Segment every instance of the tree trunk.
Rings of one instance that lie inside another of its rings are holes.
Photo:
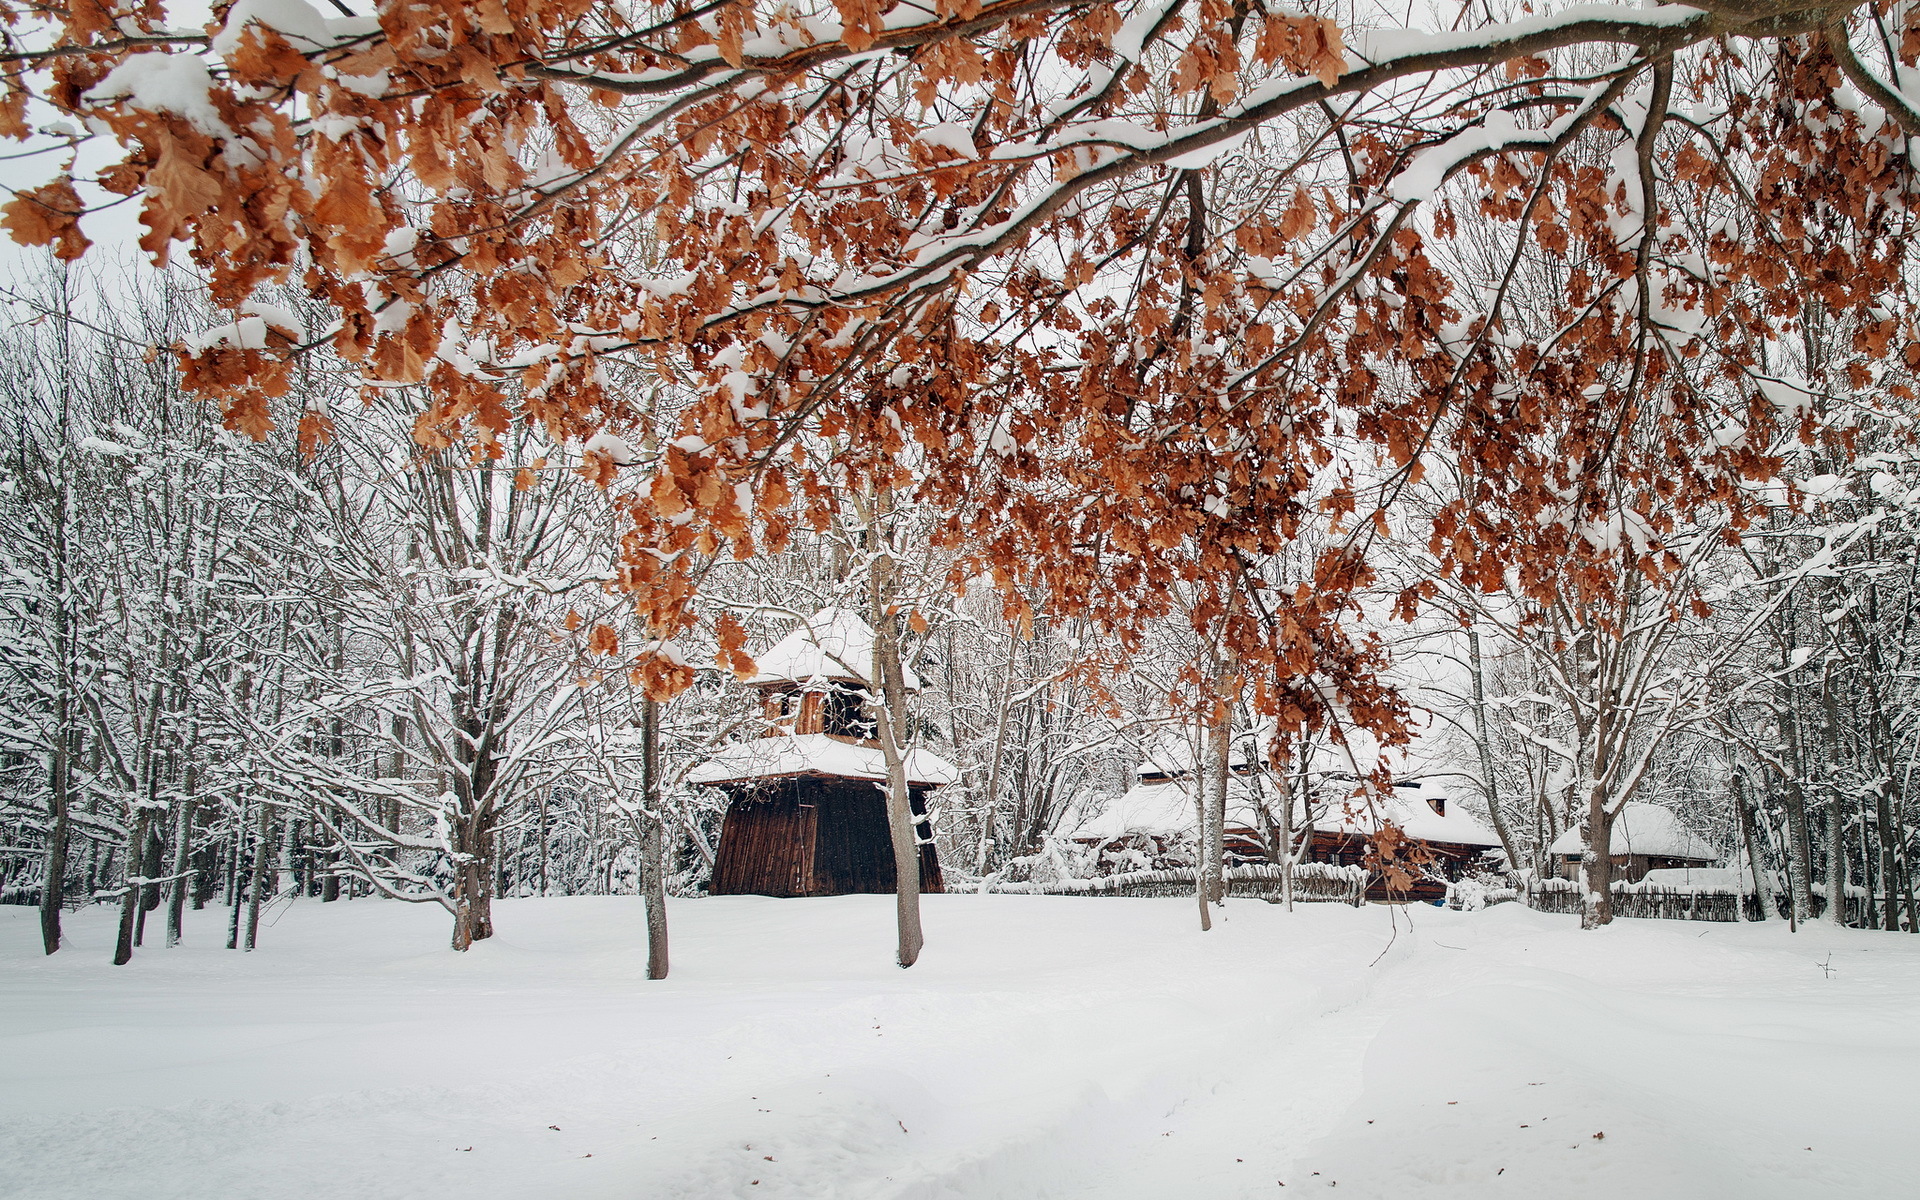
[[[1783,788],[1783,804],[1786,816],[1791,881],[1790,886],[1795,925],[1803,923],[1811,916],[1812,906],[1811,871],[1812,855],[1804,795],[1797,780],[1787,780]]]
[[[1192,774],[1196,789],[1194,793],[1194,808],[1196,815],[1196,833],[1194,849],[1194,894],[1198,909],[1200,929],[1205,933],[1211,929],[1209,880],[1205,866],[1210,839],[1207,832],[1209,810],[1208,795],[1210,790],[1207,779],[1210,757],[1203,754],[1196,757],[1196,769]]]
[[[164,870],[164,845],[163,832],[158,822],[149,819],[146,839],[140,867],[140,874],[148,881],[160,878]],[[139,910],[136,916],[134,943],[136,947],[143,945],[145,920],[148,914],[159,907],[162,897],[160,885],[151,881],[141,884]]]
[[[1753,813],[1745,794],[1744,779],[1736,773],[1731,779],[1731,785],[1738,823],[1748,859],[1749,869],[1756,891],[1756,905],[1760,921],[1771,919],[1772,894],[1764,883],[1759,859],[1756,850]]]
[[[182,798],[174,832],[172,859],[169,872],[166,944],[170,948],[179,945],[182,936],[184,911],[189,890],[197,881],[197,872],[190,873],[192,831],[197,805],[193,794],[196,776],[195,768],[188,767],[186,783],[186,795]]]
[[[881,690],[872,707],[876,729],[887,771],[885,798],[895,869],[896,912],[898,939],[896,960],[902,969],[913,966],[925,945],[920,910],[920,874],[917,824],[913,815],[904,762],[903,738],[906,701],[897,630],[888,600],[891,590],[892,558],[882,549],[873,562],[870,575],[870,616],[874,629],[872,681]],[[884,502],[876,505],[869,531],[870,544],[880,550],[878,522]]]
[[[143,889],[139,882],[145,858],[142,850],[149,835],[150,809],[142,805],[138,812],[125,857],[126,880],[113,964],[117,966],[126,964],[133,956],[136,923]]]
[[[1903,830],[1896,820],[1895,807],[1890,796],[1891,780],[1882,779],[1876,789],[1876,820],[1879,832],[1882,889],[1884,896],[1883,915],[1883,930],[1892,932],[1900,929],[1898,901],[1898,880],[1901,873],[1901,858],[1898,852]]]
[[[1845,844],[1845,820],[1844,805],[1838,779],[1838,719],[1832,660],[1826,664],[1821,683],[1823,759],[1828,780],[1827,825],[1827,880],[1828,920],[1838,926],[1846,926],[1846,887],[1848,872]]]
[[[270,808],[264,801],[259,802],[254,835],[253,861],[248,887],[247,909],[244,948],[249,953],[256,947],[261,904],[270,864]]]
[[[1590,786],[1588,809],[1588,830],[1587,845],[1583,863],[1586,887],[1582,910],[1582,929],[1595,929],[1610,923],[1613,918],[1611,907],[1611,825],[1614,815],[1609,811],[1600,785],[1596,782]]]
[[[491,869],[492,813],[483,806],[459,827],[462,833],[457,846],[463,857],[455,871],[453,950],[466,951],[474,942],[491,937]]]
[[[44,954],[51,955],[60,948],[62,909],[71,828],[70,763],[70,745],[66,730],[66,698],[63,692],[56,700],[56,730],[50,785],[51,817],[40,902],[40,920]]]
[[[239,948],[240,914],[242,905],[243,867],[247,847],[248,811],[243,797],[234,825],[228,857],[227,902],[230,909],[226,949],[233,950]]]
[[[1207,898],[1214,904],[1223,904],[1225,899],[1224,862],[1224,822],[1231,775],[1231,730],[1232,706],[1222,694],[1216,697],[1217,712],[1208,732],[1207,754],[1212,763],[1207,802],[1205,868]],[[1216,673],[1216,686],[1224,690],[1231,668],[1230,661],[1223,661]]]
[[[1483,794],[1490,818],[1507,858],[1510,871],[1519,871],[1520,865],[1504,816],[1501,812],[1494,772],[1486,708],[1481,651],[1477,630],[1468,629],[1470,675],[1476,723],[1476,739]]]
[[[643,751],[642,756],[643,822],[641,879],[645,894],[645,909],[648,937],[648,978],[653,981],[667,978],[669,970],[669,948],[663,861],[663,827],[665,820],[659,789],[658,766],[658,704],[651,697],[643,700],[642,715]]]

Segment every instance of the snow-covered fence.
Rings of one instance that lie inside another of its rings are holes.
[[[1725,922],[1759,919],[1760,911],[1756,895],[1719,888],[1675,888],[1616,882],[1611,885],[1613,915],[1618,917]],[[1537,911],[1574,915],[1582,910],[1584,889],[1573,880],[1549,878],[1530,881],[1526,894],[1526,904]]]
[[[1194,867],[1182,867],[1040,883],[989,883],[983,890],[1016,894],[1147,897],[1191,896],[1196,886]],[[1341,902],[1357,906],[1365,901],[1366,872],[1360,867],[1310,862],[1293,867],[1292,898],[1300,902]],[[1284,869],[1269,863],[1227,867],[1224,873],[1228,896],[1280,901],[1285,893]]]
[[[1613,915],[1624,917],[1725,922],[1762,920],[1762,900],[1750,887],[1741,889],[1724,886],[1676,887],[1658,883],[1614,881],[1611,885]],[[1524,894],[1528,907],[1548,913],[1576,915],[1581,911],[1583,888],[1578,882],[1561,878],[1531,879]],[[1866,928],[1868,898],[1861,889],[1850,888],[1845,898],[1847,925]],[[1784,890],[1770,890],[1768,918],[1786,919],[1791,899]],[[1823,891],[1813,893],[1812,918],[1822,917],[1827,903]]]

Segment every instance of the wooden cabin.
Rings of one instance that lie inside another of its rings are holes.
[[[1658,805],[1628,803],[1616,814],[1609,837],[1610,860],[1613,865],[1611,879],[1632,883],[1643,881],[1649,871],[1708,867],[1720,861],[1721,856],[1706,841],[1683,826],[1673,811]],[[1586,847],[1584,822],[1563,832],[1549,847],[1548,854],[1566,879],[1579,880]]]
[[[1398,784],[1391,795],[1373,807],[1323,796],[1307,807],[1296,801],[1292,827],[1297,831],[1313,820],[1306,861],[1365,867],[1370,837],[1389,821],[1422,846],[1433,860],[1407,889],[1393,889],[1380,871],[1370,873],[1366,897],[1376,901],[1443,900],[1448,886],[1501,846],[1498,837],[1469,815],[1449,807],[1446,796],[1419,780]],[[1192,775],[1162,757],[1137,768],[1137,784],[1080,825],[1072,836],[1078,843],[1103,850],[1131,869],[1174,866],[1173,845],[1191,842],[1198,823]],[[1257,765],[1236,759],[1230,767],[1224,849],[1229,863],[1270,862],[1282,796]]]
[[[830,609],[815,614],[759,659],[759,672],[748,684],[757,690],[768,727],[765,736],[726,747],[688,775],[691,782],[721,789],[730,797],[709,887],[710,894],[756,894],[782,897],[894,892],[896,875],[883,791],[887,775],[884,756],[863,713],[861,693],[872,656],[873,631],[854,613]],[[910,800],[920,834],[920,879],[922,892],[943,891],[940,866],[927,821],[931,792],[957,778],[957,770],[936,755],[916,749],[905,756]],[[908,690],[919,691],[919,680],[908,670]]]

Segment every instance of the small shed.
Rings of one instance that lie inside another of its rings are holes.
[[[1683,826],[1674,811],[1655,804],[1629,803],[1614,817],[1609,840],[1614,879],[1639,883],[1650,871],[1711,866],[1722,857],[1706,841]],[[1563,832],[1548,848],[1549,857],[1560,864],[1563,877],[1578,881],[1581,861],[1587,848],[1584,822]]]
[[[748,682],[759,692],[768,735],[728,746],[690,773],[688,781],[717,788],[730,796],[709,889],[712,894],[758,894],[782,897],[894,892],[896,876],[883,790],[887,776],[884,755],[861,712],[866,671],[871,661],[873,633],[857,614],[831,608],[815,614],[759,659],[759,673]],[[919,834],[921,891],[942,892],[942,876],[927,817],[931,792],[959,777],[952,765],[925,750],[911,750],[904,758],[910,799]],[[908,690],[918,691],[919,680],[907,671]]]

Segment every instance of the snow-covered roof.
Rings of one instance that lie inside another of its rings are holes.
[[[1383,821],[1391,821],[1412,837],[1426,841],[1498,848],[1500,839],[1477,820],[1452,805],[1443,817],[1430,806],[1425,785],[1395,787],[1393,794],[1370,808],[1356,801],[1351,806],[1339,801],[1316,809],[1316,829],[1337,833],[1371,835]],[[1192,832],[1197,823],[1191,779],[1139,783],[1077,826],[1073,838],[1115,839],[1134,834],[1165,836]],[[1226,825],[1257,828],[1260,824],[1249,779],[1229,778]],[[1261,784],[1269,805],[1279,799],[1270,782]],[[1296,828],[1304,822],[1304,814],[1295,813]]]
[[[1189,746],[1169,739],[1149,757],[1141,762],[1134,772],[1139,777],[1157,775],[1177,778],[1191,774],[1193,770],[1193,749]],[[1244,739],[1236,737],[1229,756],[1230,768],[1237,770],[1247,767],[1252,761],[1246,752]]]
[[[1137,834],[1165,836],[1190,832],[1196,827],[1197,821],[1192,783],[1188,779],[1138,783],[1120,796],[1109,801],[1099,812],[1083,820],[1071,836],[1076,838],[1115,839]],[[1248,784],[1240,779],[1229,779],[1227,821],[1228,826],[1252,826],[1255,822],[1255,812]]]
[[[786,682],[805,684],[816,679],[840,681],[865,686],[873,657],[874,631],[855,611],[828,607],[812,615],[757,659],[758,673],[747,682],[752,685]],[[908,691],[919,691],[922,683],[910,667],[903,664],[903,680]]]
[[[731,744],[689,773],[688,782],[710,785],[811,774],[873,780],[886,779],[886,767],[882,751],[876,746],[859,745],[823,734],[784,734]],[[922,749],[908,752],[905,764],[909,783],[938,786],[955,782],[959,771],[943,758]]]
[[[1681,825],[1675,813],[1659,805],[1629,803],[1622,808],[1613,823],[1609,840],[1611,853],[1615,855],[1638,855],[1711,861],[1720,857],[1711,845]],[[1551,855],[1576,858],[1585,852],[1584,822],[1565,831],[1548,847]]]
[[[1423,781],[1397,786],[1371,809],[1356,800],[1350,806],[1355,810],[1350,816],[1343,804],[1333,804],[1329,813],[1315,823],[1318,828],[1370,835],[1385,821],[1395,824],[1410,837],[1424,841],[1495,848],[1502,845],[1497,835],[1455,803],[1446,803],[1445,798]],[[1447,810],[1444,815],[1434,811],[1429,798],[1440,798]]]

